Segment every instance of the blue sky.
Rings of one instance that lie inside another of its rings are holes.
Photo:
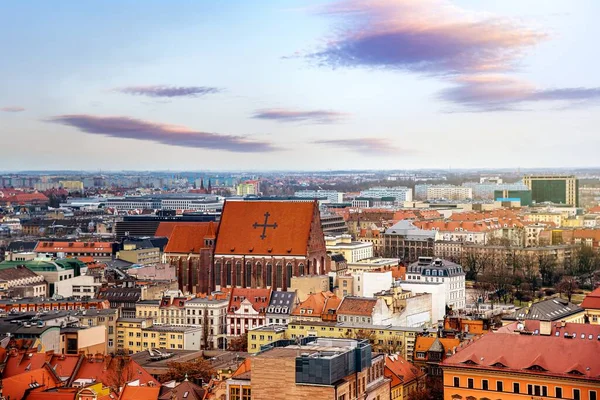
[[[600,3],[593,1],[384,0],[352,1],[235,1],[3,2],[0,6],[0,126],[4,150],[0,155],[0,170],[45,169],[160,169],[183,170],[382,168],[386,169],[598,166],[600,112],[600,60],[595,48],[600,29],[592,17],[600,12]]]

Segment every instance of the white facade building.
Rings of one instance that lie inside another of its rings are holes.
[[[446,260],[434,259],[431,257],[419,257],[419,261],[409,265],[406,274],[406,280],[401,282],[401,287],[416,293],[432,293],[436,297],[441,296],[445,301],[445,305],[455,310],[465,309],[466,305],[465,274],[461,266]],[[435,316],[439,319],[439,309]],[[444,310],[441,319],[446,314]]]
[[[55,294],[68,298],[73,297],[80,298],[85,297],[94,298],[97,290],[102,285],[95,276],[83,275],[59,281],[55,283]]]
[[[326,198],[331,203],[343,203],[343,197],[344,193],[336,191],[328,190],[302,190],[295,192],[295,197],[308,198],[314,199],[321,198]]]
[[[352,241],[351,235],[345,234],[344,235],[334,236],[326,236],[325,238],[327,251],[333,253],[339,253],[343,255],[347,262],[353,263],[364,259],[373,258],[373,243],[369,242],[362,242]]]
[[[208,297],[200,298],[196,298],[186,301],[184,307],[187,325],[203,327],[201,338],[202,343],[207,343],[214,348],[222,348],[226,334],[228,299],[217,299],[212,297]],[[204,338],[204,331],[209,336],[206,340]],[[204,327],[206,323],[208,326]]]
[[[358,272],[352,273],[353,278],[353,292],[355,296],[364,297],[373,297],[375,293],[378,293],[382,291],[386,291],[390,289],[393,283],[392,271],[379,271],[375,272],[362,271]]]
[[[364,197],[379,198],[386,197],[395,197],[397,202],[412,201],[413,197],[411,188],[399,186],[397,187],[374,187],[367,190],[361,192],[359,196]]]

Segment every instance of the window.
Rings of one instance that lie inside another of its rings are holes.
[[[590,391],[589,394],[589,400],[597,400],[597,392],[595,391]]]
[[[453,383],[454,387],[460,387],[460,378],[458,377],[454,377],[453,379]]]
[[[485,390],[489,390],[488,380],[482,380],[482,389]]]
[[[503,390],[503,382],[501,381],[497,381],[496,385],[496,389],[498,392],[502,392]]]
[[[561,387],[556,387],[555,390],[555,397],[558,398],[562,398],[563,396],[563,392]]]
[[[527,391],[529,395],[533,395],[533,385],[529,384],[527,386]]]
[[[518,383],[513,383],[513,392],[516,393],[520,393],[520,384]]]
[[[229,395],[230,400],[241,400],[240,395],[240,388],[238,387],[231,387],[230,390],[230,397]]]
[[[581,396],[580,391],[579,389],[573,389],[573,400],[581,400]]]
[[[468,378],[468,387],[469,389],[473,389],[474,387],[474,380],[472,378]]]
[[[251,389],[249,388],[243,388],[242,391],[242,400],[250,400],[251,398]]]

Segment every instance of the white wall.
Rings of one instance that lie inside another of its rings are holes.
[[[374,293],[380,292],[383,290],[389,290],[391,287],[393,282],[392,271],[386,271],[384,272],[359,272],[352,274],[354,278],[354,293],[356,296],[367,297],[374,297]]]
[[[446,300],[445,287],[443,283],[437,283],[433,282],[427,283],[421,283],[401,281],[400,285],[403,290],[408,290],[416,294],[421,293],[429,293],[432,295],[431,308],[431,318],[434,323],[440,320],[443,320],[445,313]]]

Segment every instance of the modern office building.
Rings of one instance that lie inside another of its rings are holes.
[[[536,203],[551,202],[551,203],[571,205],[577,207],[579,204],[579,181],[574,175],[528,175],[523,178],[523,183],[532,191],[532,201]]]
[[[505,189],[501,190],[494,190],[494,201],[508,201],[519,200],[521,206],[532,206],[532,194],[531,190],[514,190]]]
[[[336,191],[330,190],[302,190],[300,191],[296,191],[294,195],[297,197],[316,199],[325,198],[331,203],[343,203],[343,197],[344,193]]]
[[[378,198],[391,197],[395,198],[397,202],[412,201],[413,198],[412,193],[412,189],[407,187],[399,186],[397,187],[375,187],[362,191],[360,194],[361,197],[374,198]]]

